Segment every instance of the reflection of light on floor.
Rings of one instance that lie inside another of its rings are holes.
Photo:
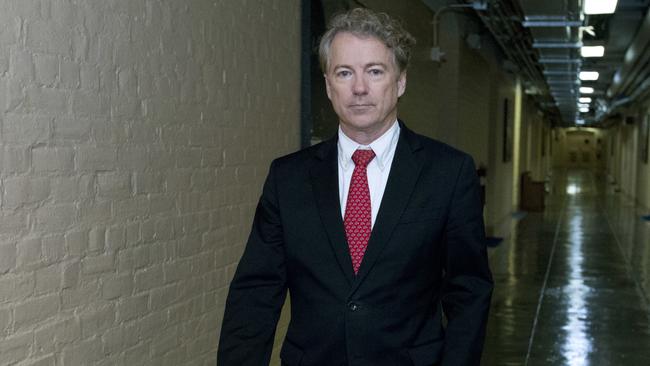
[[[580,186],[579,186],[575,184],[569,184],[567,187],[567,194],[572,195],[574,195],[581,192]]]
[[[569,276],[569,283],[566,287],[566,294],[568,295],[567,324],[563,327],[566,332],[566,338],[562,347],[564,356],[568,362],[567,364],[573,366],[585,366],[589,365],[588,356],[591,351],[593,346],[585,331],[589,320],[589,308],[587,307],[585,298],[590,289],[585,283],[582,275],[584,256],[582,250],[583,238],[583,234],[581,226],[582,220],[582,216],[578,213],[572,219],[570,224],[571,240],[571,244],[569,262],[570,271]]]

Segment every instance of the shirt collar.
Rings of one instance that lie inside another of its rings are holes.
[[[349,138],[342,130],[340,125],[338,129],[338,152],[339,162],[345,171],[350,166],[354,166],[352,159],[352,154],[358,149],[372,149],[376,155],[373,161],[377,162],[379,168],[383,171],[389,158],[397,143],[400,130],[399,124],[396,120],[388,130],[377,139],[368,145],[362,145]]]

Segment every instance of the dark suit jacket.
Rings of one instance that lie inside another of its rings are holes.
[[[291,320],[281,352],[282,363],[291,366],[324,365],[394,366],[403,365],[444,365],[455,366],[479,364],[493,283],[488,268],[478,181],[471,157],[441,143],[416,134],[401,124],[401,131],[384,195],[358,275],[354,275],[344,232],[338,193],[337,140],[333,139],[276,160],[272,163],[255,216],[251,234],[231,285],[222,326],[218,356],[218,366],[268,365],[277,321],[288,288],[291,300]]]

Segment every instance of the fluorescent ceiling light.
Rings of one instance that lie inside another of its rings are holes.
[[[585,108],[579,108],[579,111],[583,113],[585,113],[589,112],[589,108],[587,107],[583,107]]]
[[[603,57],[604,53],[604,46],[584,46],[582,47],[581,48],[581,56],[584,57]]]
[[[590,103],[592,100],[592,98],[590,97],[580,97],[579,100],[580,103]]]
[[[617,0],[585,0],[583,9],[585,14],[610,14],[615,12],[617,4]]]
[[[596,71],[581,71],[579,74],[579,78],[582,80],[597,80],[599,77],[599,73]]]
[[[589,108],[589,104],[582,103],[578,103],[577,107],[578,106],[580,108]]]
[[[587,94],[592,94],[594,91],[595,90],[591,87],[580,87],[580,93]]]

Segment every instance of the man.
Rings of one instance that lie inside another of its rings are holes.
[[[218,355],[218,366],[268,365],[276,326],[287,288],[291,296],[291,319],[280,355],[283,365],[369,365],[479,365],[493,280],[488,269],[478,182],[471,157],[454,149],[411,132],[397,117],[397,100],[405,92],[407,63],[413,38],[387,15],[358,8],[334,18],[320,44],[320,54],[329,98],[339,118],[339,133],[333,139],[273,161],[255,216],[252,232],[230,288],[223,322]]]

